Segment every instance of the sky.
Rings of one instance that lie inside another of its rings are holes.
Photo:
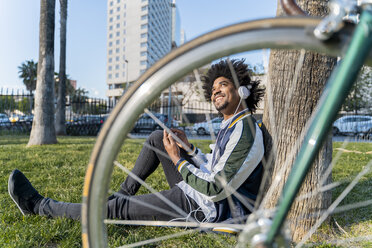
[[[106,87],[106,34],[107,0],[69,0],[68,5],[66,70],[71,79],[77,80],[77,86],[88,90],[90,97],[105,98]],[[27,60],[38,61],[39,18],[40,14],[40,0],[0,0],[0,90],[26,90],[18,74],[18,67]],[[227,25],[239,22],[261,18],[274,17],[276,12],[277,0],[263,0],[259,1],[247,0],[177,0],[176,3],[180,12],[181,27],[185,32],[188,41],[202,34]],[[55,52],[55,71],[58,72],[59,64],[59,1],[56,0]]]

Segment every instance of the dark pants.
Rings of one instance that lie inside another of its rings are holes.
[[[129,176],[126,179],[121,185],[121,194],[117,193],[110,197],[107,203],[107,218],[112,219],[139,220],[162,220],[166,221],[178,218],[182,218],[187,217],[179,212],[190,213],[200,207],[190,198],[186,196],[180,188],[174,185],[182,180],[182,177],[170,159],[153,150],[149,146],[154,147],[166,154],[163,143],[163,131],[155,131],[150,135],[142,149],[132,171],[135,175],[144,180],[155,170],[161,162],[170,189],[158,193],[177,206],[181,210],[176,210],[171,206],[154,194],[135,195],[141,184]],[[75,219],[80,219],[81,213],[81,204],[60,202],[48,198],[44,198],[40,205],[39,214],[54,217],[65,217]],[[200,220],[204,218],[203,214],[200,210],[191,215]],[[181,156],[190,161],[186,152],[181,149]]]

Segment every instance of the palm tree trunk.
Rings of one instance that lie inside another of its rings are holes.
[[[55,4],[55,0],[41,0],[40,20],[39,29],[39,56],[38,67],[37,82],[35,94],[35,111],[33,123],[28,146],[34,145],[51,144],[57,143],[54,125],[54,38]]]
[[[305,53],[301,69],[296,80],[293,79],[300,52],[296,51],[285,51],[271,50],[269,72],[270,77],[268,82],[263,119],[267,132],[265,139],[267,158],[270,162],[268,154],[273,153],[271,163],[266,165],[269,170],[269,181],[266,185],[266,191],[279,173],[284,167],[284,172],[279,183],[271,195],[267,196],[268,201],[264,207],[274,208],[282,188],[288,176],[294,159],[289,158],[293,148],[297,154],[299,146],[296,141],[309,118],[317,103],[321,92],[330,73],[336,62],[336,59],[309,52]],[[315,222],[317,218],[315,216],[330,205],[331,193],[325,192],[312,197],[297,201],[293,203],[289,216],[290,221],[289,225],[292,232],[292,238],[296,241],[300,240]],[[299,196],[319,188],[320,179],[330,163],[332,154],[331,136],[323,147],[311,170],[305,180],[300,191]],[[310,0],[298,0],[298,4],[311,15],[322,16],[326,14],[328,1]],[[284,15],[279,3],[277,15]],[[331,180],[330,175],[324,184],[328,184]],[[274,106],[271,110],[268,105]],[[291,163],[285,163],[289,159]],[[287,98],[290,93],[291,98]]]
[[[66,40],[67,18],[67,8],[68,0],[60,0],[60,17],[61,15],[60,23],[61,27],[60,28],[60,53],[59,76],[59,85],[57,102],[56,123],[56,135],[66,135],[65,118],[66,90]]]

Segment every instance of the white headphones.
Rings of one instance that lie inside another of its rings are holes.
[[[250,89],[253,87],[250,85],[246,85],[248,86],[240,86],[238,89],[238,93],[241,99],[247,99],[250,95],[251,94]]]

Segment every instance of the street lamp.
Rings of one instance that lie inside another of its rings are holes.
[[[128,72],[129,62],[128,60],[125,60],[126,66],[126,83],[125,92],[126,92],[129,86],[128,76]]]

